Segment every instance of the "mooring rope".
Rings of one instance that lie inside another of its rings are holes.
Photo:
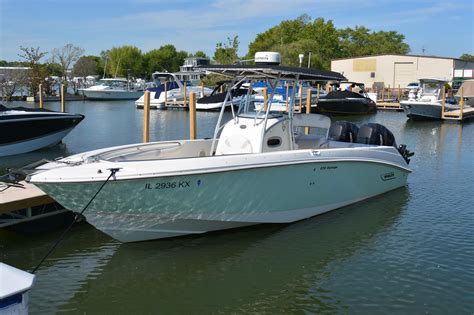
[[[37,266],[33,269],[32,273],[34,274],[46,259],[54,250],[63,239],[68,232],[77,221],[79,217],[83,215],[83,214],[92,202],[108,182],[119,170],[119,168],[114,168],[110,169],[110,174],[98,190],[85,206],[80,213],[76,213],[74,219],[70,224],[64,231],[59,238],[53,245],[47,253],[41,260]]]

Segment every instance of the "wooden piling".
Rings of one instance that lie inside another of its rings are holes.
[[[190,135],[190,139],[193,140],[197,138],[196,129],[196,97],[195,93],[190,93],[189,108],[189,121]]]
[[[286,105],[285,103],[286,107],[286,112],[288,112],[289,106],[289,84],[287,81],[286,86]]]
[[[441,115],[442,113],[442,118],[444,118],[445,108],[445,89],[443,86],[442,91],[442,111]]]
[[[64,84],[61,84],[60,89],[60,98],[61,108],[61,112],[65,113],[65,89]]]
[[[391,93],[390,83],[388,86],[388,99],[390,99]]]
[[[143,142],[148,144],[149,140],[149,132],[150,112],[150,92],[145,90],[144,95],[144,105],[143,109],[144,113],[143,130]]]
[[[268,103],[267,104],[268,100],[268,89],[266,88],[263,89],[264,105],[264,109],[265,113],[267,111]]]
[[[401,92],[401,88],[399,83],[398,88],[398,102],[400,102]]]
[[[463,87],[461,87],[460,90],[460,118],[462,121],[463,117],[464,102],[463,91]]]
[[[165,100],[165,104],[164,104],[166,108],[167,102],[167,83],[165,80],[164,87],[164,92]]]
[[[307,96],[306,103],[306,114],[310,114],[311,110],[311,96],[312,92],[310,88],[308,88],[307,91],[306,98]],[[305,127],[305,134],[308,135],[310,131],[310,129],[309,127]]]
[[[42,109],[44,104],[43,103],[43,85],[41,84],[39,84],[39,108],[41,108]]]
[[[187,96],[186,85],[186,81],[184,81],[184,87],[183,94],[184,92],[183,105],[185,109],[187,105]]]
[[[301,114],[302,110],[302,82],[299,87],[299,111]]]

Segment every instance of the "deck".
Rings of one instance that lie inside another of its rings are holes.
[[[460,121],[471,118],[474,118],[474,107],[464,107],[464,108],[456,110],[442,112],[442,119],[445,120],[453,120]]]

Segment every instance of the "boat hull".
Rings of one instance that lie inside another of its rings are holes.
[[[312,107],[312,112],[322,113],[341,114],[349,115],[354,114],[371,114],[377,112],[377,107],[374,101],[368,98],[360,98],[332,99],[327,99],[321,98],[318,102],[316,107]]]
[[[274,166],[262,165],[248,169],[212,172],[186,175],[112,181],[108,182],[84,214],[90,224],[123,243],[202,233],[262,223],[288,223],[304,219],[375,196],[406,185],[409,170],[393,164],[373,161],[347,161],[314,161],[305,163]],[[100,187],[101,182],[50,183],[41,182],[34,183],[68,209],[80,212]]]
[[[32,114],[26,113],[23,115],[19,115],[15,118],[11,117],[7,119],[0,119],[0,156],[7,156],[31,152],[46,147],[54,145],[60,142],[84,117],[83,115],[65,114],[55,114],[48,117],[39,117],[44,114]],[[50,114],[46,113],[43,115],[47,116]]]
[[[400,102],[400,104],[407,116],[408,117],[414,120],[442,120],[442,107],[440,104],[434,103],[406,102]]]
[[[81,91],[88,99],[95,100],[134,100],[142,96],[144,92],[142,91],[129,91],[123,90],[125,91],[107,90],[89,90],[85,89]]]

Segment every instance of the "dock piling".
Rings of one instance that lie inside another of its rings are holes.
[[[267,88],[265,88],[263,89],[264,105],[264,111],[266,112],[268,104],[267,105],[268,99],[268,92]]]
[[[461,87],[460,90],[460,119],[463,120],[463,116],[464,102],[463,91],[463,87]]]
[[[44,104],[43,103],[43,85],[41,84],[39,84],[39,108],[41,108],[42,109]]]
[[[196,95],[193,91],[193,93],[190,93],[189,108],[189,113],[190,139],[193,140],[197,138],[196,127]]]
[[[311,96],[312,92],[310,88],[307,89],[306,110],[306,114],[310,114],[311,110]],[[307,136],[310,132],[310,128],[309,127],[305,127],[305,133]]]
[[[144,113],[143,132],[143,142],[148,144],[149,140],[149,132],[150,112],[150,92],[145,90],[144,95],[144,107],[143,109]]]
[[[441,115],[442,113],[442,118],[444,118],[445,110],[445,89],[443,86],[442,91],[442,111]]]
[[[65,113],[65,89],[64,84],[61,84],[60,89],[60,98],[61,108],[61,112]]]

